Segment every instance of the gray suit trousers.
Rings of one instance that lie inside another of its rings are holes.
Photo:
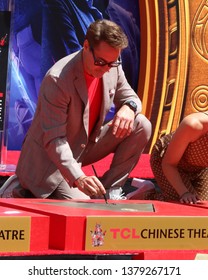
[[[96,141],[89,141],[87,146],[79,161],[85,166],[96,162],[100,160],[108,155],[112,153],[114,154],[110,168],[104,174],[100,179],[106,189],[114,187],[122,187],[126,181],[130,173],[137,164],[142,153],[150,138],[152,129],[150,121],[143,115],[139,113],[135,119],[133,132],[127,137],[122,139],[120,138],[116,138],[112,133],[112,128],[107,124],[104,125],[101,133],[99,137]],[[70,188],[66,181],[63,181],[57,188],[48,198],[65,199],[88,199],[90,198],[76,188]]]

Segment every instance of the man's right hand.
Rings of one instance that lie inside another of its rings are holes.
[[[86,176],[82,175],[84,176],[79,177],[74,183],[77,188],[81,191],[87,195],[91,197],[99,197],[106,193],[106,191],[104,187],[100,181],[96,176]]]

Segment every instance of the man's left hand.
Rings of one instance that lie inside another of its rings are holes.
[[[109,125],[112,126],[113,136],[114,134],[116,138],[123,138],[130,135],[133,129],[133,127],[135,115],[134,111],[131,109],[127,105],[123,105],[118,111],[115,115],[112,121]]]

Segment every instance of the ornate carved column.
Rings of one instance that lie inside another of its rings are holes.
[[[151,152],[151,149],[158,137],[176,129],[183,117],[193,112],[208,110],[208,81],[207,77],[208,59],[208,30],[207,26],[208,18],[208,0],[155,0],[150,1],[146,0],[140,0],[141,36],[141,60],[138,93],[143,103],[143,113],[151,120],[153,127],[153,131],[152,138],[146,152]]]

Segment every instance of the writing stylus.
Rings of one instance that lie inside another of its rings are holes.
[[[96,177],[98,177],[96,170],[93,164],[92,167],[92,168]],[[105,194],[103,194],[104,199],[106,204],[108,204],[107,198]]]

